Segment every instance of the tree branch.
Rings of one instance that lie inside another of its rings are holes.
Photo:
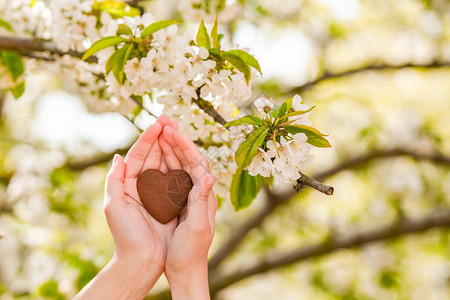
[[[345,249],[357,247],[370,243],[395,238],[401,236],[420,232],[435,228],[450,227],[450,210],[437,212],[424,218],[406,219],[399,223],[396,222],[386,227],[369,230],[353,236],[338,236],[328,241],[315,245],[303,247],[275,255],[268,256],[252,266],[212,280],[210,282],[210,288],[212,295],[223,289],[237,282],[254,275],[262,273],[294,263],[302,261],[313,257],[317,257],[328,254],[339,249]]]
[[[215,269],[229,256],[252,229],[260,226],[266,218],[280,205],[294,199],[296,194],[293,190],[282,194],[274,194],[268,190],[269,203],[271,204],[266,206],[236,229],[230,231],[232,233],[226,242],[224,242],[210,260],[209,267],[212,272]],[[374,160],[391,157],[408,156],[420,160],[425,160],[446,165],[450,165],[450,157],[442,155],[441,153],[429,154],[424,154],[404,149],[393,149],[389,150],[380,150],[374,151],[368,154],[349,159],[339,164],[324,171],[317,173],[314,177],[318,180],[323,181],[332,176],[344,170],[351,169],[368,163]]]
[[[268,198],[263,208],[240,226],[237,229],[232,231],[233,233],[221,246],[212,257],[208,264],[208,268],[213,271],[240,243],[250,230],[259,226],[262,222],[274,209],[278,204],[285,200],[274,197],[272,198],[273,194],[268,194]]]
[[[195,104],[206,113],[210,116],[217,122],[222,125],[224,125],[228,122],[214,109],[213,105],[210,102],[200,98],[199,92],[197,92],[198,96],[198,99],[192,99],[192,102]]]
[[[68,55],[82,59],[83,54],[75,51],[69,51],[65,52],[58,49],[53,43],[46,41],[42,41],[27,39],[11,37],[0,37],[0,49],[13,50],[17,51],[25,56],[32,57],[35,55],[31,52],[48,52],[53,55],[63,56]],[[99,60],[94,56],[89,57],[86,61],[95,63]],[[41,59],[51,60],[51,58],[44,58],[40,56],[38,57]]]
[[[297,184],[293,187],[296,192],[300,192],[304,185],[306,185],[311,187],[327,195],[333,195],[334,191],[334,188],[330,186],[324,184],[300,172],[301,176],[302,177],[297,180]]]
[[[433,62],[426,64],[413,64],[411,63],[399,65],[388,65],[378,64],[370,65],[338,73],[332,73],[326,72],[321,76],[316,79],[293,88],[288,91],[287,90],[287,94],[297,94],[310,89],[315,85],[323,81],[330,79],[340,78],[351,75],[368,71],[376,71],[393,70],[397,70],[407,68],[435,68],[448,67],[450,66],[450,62],[433,61]]]

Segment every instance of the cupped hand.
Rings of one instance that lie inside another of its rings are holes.
[[[161,274],[164,269],[168,245],[177,223],[175,219],[166,224],[162,224],[155,220],[144,208],[138,194],[136,184],[139,174],[148,169],[159,169],[162,173],[167,173],[167,166],[158,139],[162,131],[166,127],[177,129],[177,124],[164,115],[154,124],[146,129],[127,154],[124,161],[118,154],[114,158],[113,165],[106,178],[104,207],[106,218],[114,239],[115,247],[115,256],[117,260],[124,261],[132,265],[145,265],[149,268],[157,268]]]
[[[201,279],[207,284],[207,260],[208,252],[214,236],[215,220],[215,215],[217,208],[217,201],[212,191],[212,187],[216,180],[216,177],[210,174],[208,161],[201,154],[193,142],[183,134],[170,127],[165,127],[162,134],[159,139],[159,143],[163,152],[168,169],[182,169],[189,173],[193,181],[194,185],[189,195],[186,209],[180,215],[179,220],[169,244],[165,267],[165,274],[171,284],[184,281],[188,278],[190,285],[194,286],[195,276],[206,277]]]

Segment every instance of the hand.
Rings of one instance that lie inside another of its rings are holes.
[[[77,295],[74,299],[142,299],[150,290],[162,273],[164,269],[166,255],[169,241],[177,224],[176,218],[167,224],[162,224],[153,219],[144,208],[137,192],[136,182],[139,174],[143,171],[149,169],[157,169],[167,173],[167,166],[157,139],[165,126],[171,126],[177,130],[177,124],[169,120],[167,116],[161,116],[156,123],[148,128],[140,137],[127,154],[125,161],[118,154],[114,158],[113,165],[106,178],[104,207],[106,218],[114,239],[115,247],[114,256],[105,268]]]
[[[177,223],[176,219],[166,224],[162,224],[156,221],[144,208],[138,194],[136,184],[139,174],[148,169],[160,169],[163,173],[167,168],[163,159],[161,149],[158,142],[158,138],[163,128],[171,123],[166,116],[162,116],[157,122],[145,130],[138,140],[131,148],[126,156],[125,161],[119,155],[115,156],[113,165],[106,179],[106,194],[104,208],[108,224],[114,239],[115,247],[115,255],[120,260],[130,261],[134,264],[143,264],[157,268],[163,273],[168,243]]]
[[[209,299],[207,267],[207,260],[208,252],[214,236],[215,220],[215,215],[217,208],[217,201],[212,191],[212,187],[217,178],[209,173],[208,161],[202,156],[193,142],[183,134],[170,127],[165,127],[162,134],[159,138],[159,143],[163,152],[168,169],[182,169],[189,173],[193,181],[194,185],[189,195],[187,207],[181,214],[169,245],[165,267],[165,274],[171,286],[173,298],[205,299]]]

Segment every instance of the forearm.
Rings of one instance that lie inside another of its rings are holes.
[[[182,273],[176,274],[175,277],[168,278],[171,290],[172,298],[173,300],[188,299],[209,300],[210,298],[208,279],[208,271],[207,264],[205,264],[196,268],[192,268]]]
[[[120,261],[114,256],[109,263],[105,266],[89,284],[84,287],[82,291],[73,298],[74,300],[97,299],[142,299],[146,296],[158,279],[162,272],[160,268],[141,265],[137,267],[125,261]]]

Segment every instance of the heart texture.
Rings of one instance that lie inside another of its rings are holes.
[[[182,170],[173,170],[164,175],[160,170],[149,169],[139,175],[137,182],[137,190],[140,198],[146,210],[159,222],[165,224],[167,223],[179,214],[186,205],[188,199],[188,195],[193,185],[191,178],[188,173]]]

